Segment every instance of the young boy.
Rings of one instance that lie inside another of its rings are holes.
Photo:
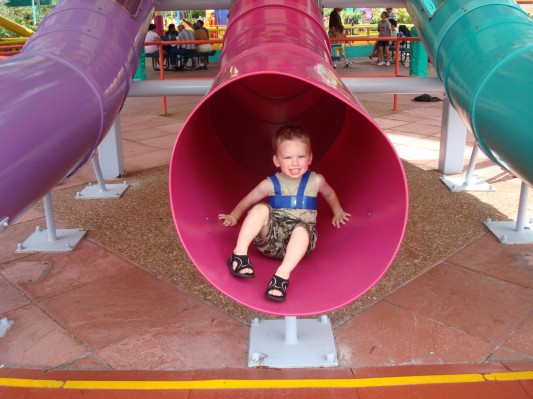
[[[338,228],[347,222],[350,215],[343,210],[335,192],[322,175],[308,171],[312,158],[310,137],[307,131],[299,126],[285,126],[278,130],[273,139],[273,163],[280,171],[262,181],[240,201],[230,214],[219,214],[224,226],[235,226],[242,215],[251,207],[244,220],[232,255],[227,264],[230,271],[234,276],[245,278],[255,277],[253,268],[247,255],[249,246],[253,240],[259,250],[266,256],[283,260],[273,276],[265,293],[267,298],[281,302],[285,300],[290,274],[304,256],[316,247],[317,233],[315,226],[317,213],[316,208],[318,192],[323,196],[331,208],[333,215],[332,224]],[[269,203],[259,202],[269,196]]]

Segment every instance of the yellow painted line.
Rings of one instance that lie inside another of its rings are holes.
[[[39,388],[62,388],[64,384],[64,381],[52,380],[38,380],[30,379],[8,378],[0,378],[0,387],[16,387]]]
[[[79,380],[45,380],[6,378],[0,378],[0,387],[16,387],[39,388],[103,390],[204,390],[245,389],[287,389],[310,388],[356,388],[440,384],[473,383],[529,380],[533,380],[533,371],[523,371],[519,372],[508,372],[481,374],[461,374],[368,378],[340,379],[298,379],[276,380],[251,380],[223,379],[188,381],[101,381]]]

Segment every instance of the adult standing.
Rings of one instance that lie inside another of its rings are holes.
[[[377,40],[378,58],[378,65],[390,65],[390,57],[389,46],[390,44],[388,40]],[[385,10],[381,14],[381,19],[378,23],[378,27],[379,37],[390,37],[392,28],[390,23],[388,19],[389,15]]]
[[[392,19],[397,22],[397,16],[395,10],[392,8],[386,8],[385,10],[388,14],[389,15],[389,19]]]
[[[340,14],[340,12],[344,9],[342,8],[334,8],[330,14],[329,21],[329,30],[334,30],[336,31],[341,25],[342,27],[342,20]]]

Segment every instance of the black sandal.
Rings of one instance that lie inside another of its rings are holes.
[[[273,276],[265,293],[267,298],[275,301],[282,302],[285,300],[288,286],[289,286],[289,280],[273,274]],[[277,296],[268,293],[273,290],[278,290],[283,295]]]
[[[254,278],[255,276],[253,268],[249,260],[248,256],[244,255],[240,255],[232,254],[231,258],[227,262],[228,267],[232,275],[239,277],[246,278]],[[253,273],[239,273],[244,269],[251,269]],[[233,262],[237,262],[237,266],[233,269]]]

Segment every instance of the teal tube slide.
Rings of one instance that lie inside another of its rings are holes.
[[[464,0],[411,0],[406,3],[409,14],[417,28],[452,104],[475,135],[483,151],[495,162],[533,187],[533,109],[531,98],[533,91],[533,21],[514,1]]]

